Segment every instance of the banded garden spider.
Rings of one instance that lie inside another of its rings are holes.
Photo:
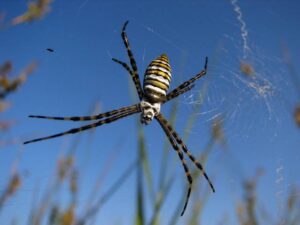
[[[130,66],[126,63],[114,58],[112,60],[121,65],[131,76],[136,88],[140,101],[140,103],[92,116],[74,117],[54,117],[48,116],[30,115],[31,118],[37,118],[57,120],[82,121],[97,120],[97,122],[77,128],[71,129],[65,132],[24,142],[24,144],[35,142],[58,137],[63,135],[72,134],[113,122],[117,120],[137,113],[141,113],[140,120],[142,124],[148,124],[155,118],[161,126],[174,150],[176,151],[180,159],[189,183],[189,186],[184,206],[180,216],[182,216],[186,209],[190,195],[193,181],[188,167],[184,158],[184,152],[189,158],[202,173],[209,184],[213,192],[215,192],[213,185],[200,162],[196,160],[183,141],[160,111],[161,105],[169,101],[190,90],[194,87],[194,82],[206,74],[207,68],[208,58],[206,57],[203,70],[190,79],[184,82],[176,88],[167,94],[171,78],[171,69],[167,55],[163,54],[152,61],[146,70],[142,88],[138,73],[136,62],[133,56],[125,30],[128,23],[128,21],[126,21],[123,26],[121,35],[130,61]]]

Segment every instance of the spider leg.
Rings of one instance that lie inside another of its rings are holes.
[[[57,117],[47,116],[35,115],[31,115],[28,117],[35,118],[46,119],[59,120],[78,121],[97,120],[107,117],[109,117],[122,113],[129,111],[136,108],[137,106],[138,105],[134,105],[126,107],[125,107],[107,112],[96,115],[90,116],[85,116],[79,117],[81,116],[65,117]]]
[[[137,90],[140,100],[143,98],[143,93],[141,85],[137,67],[136,62],[133,55],[132,51],[131,51],[127,35],[125,31],[126,29],[126,27],[129,21],[126,21],[123,26],[121,36],[123,40],[125,47],[126,47],[128,56],[130,60],[130,62],[132,69],[132,78]],[[123,62],[116,60],[112,59],[115,61],[119,63],[126,69],[126,64],[123,64]]]
[[[169,95],[169,100],[171,100],[170,96],[171,96],[179,92],[183,89],[187,88],[188,86],[192,84],[197,80],[206,74],[207,71],[208,57],[205,58],[205,63],[204,68],[201,72],[195,75],[195,76],[188,80],[184,82],[176,88],[174,89],[169,93],[168,92],[167,98],[167,100]]]
[[[185,174],[189,183],[189,186],[185,202],[183,209],[181,213],[181,215],[182,217],[185,211],[190,197],[192,185],[193,180],[188,167],[184,158],[183,152],[181,151],[179,147],[176,143],[173,136],[172,135],[167,126],[161,113],[155,117],[163,129],[170,142],[173,147],[173,148],[177,153],[180,159],[182,164],[185,171]]]
[[[139,76],[134,74],[134,73],[131,69],[126,63],[114,58],[112,58],[113,61],[121,65],[130,75],[131,76],[137,91],[140,99],[143,95],[143,90],[142,90],[139,78]]]
[[[130,74],[133,79],[134,83],[136,83],[136,80],[134,80],[134,75],[131,69],[128,64],[119,60],[115,58],[112,58],[113,61],[119,64],[125,69],[126,69],[129,74]]]
[[[167,129],[170,134],[175,138],[176,142],[180,145],[183,150],[188,156],[190,159],[202,173],[205,178],[209,184],[213,192],[215,192],[214,186],[213,185],[207,174],[204,169],[200,162],[197,160],[196,159],[188,149],[186,145],[184,144],[183,140],[179,137],[178,133],[177,133],[163,116],[162,114],[159,114],[159,118],[161,122]]]
[[[167,95],[165,101],[162,103],[164,103],[173,99],[179,96],[180,95],[185,93],[189,91],[193,88],[194,88],[195,85],[193,84],[190,85],[184,88],[179,90],[176,92],[172,92],[168,94]]]
[[[100,126],[104,124],[107,124],[115,121],[122,118],[126,117],[135,113],[139,112],[140,110],[139,106],[134,107],[136,108],[129,110],[131,111],[124,112],[116,115],[99,121],[95,123],[83,126],[78,128],[74,128],[67,131],[49,136],[31,140],[29,141],[24,142],[24,144],[28,144],[34,142],[40,141],[53,138],[59,137],[64,135],[77,133],[82,131]]]

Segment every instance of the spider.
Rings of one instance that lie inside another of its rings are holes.
[[[171,79],[171,69],[167,55],[163,54],[152,61],[147,68],[144,76],[143,87],[142,88],[135,59],[134,59],[125,30],[128,23],[128,21],[126,21],[123,26],[121,36],[127,51],[128,56],[130,60],[130,66],[126,63],[112,57],[113,61],[121,65],[130,75],[135,85],[140,101],[140,103],[110,111],[96,115],[79,117],[80,116],[68,117],[57,117],[34,115],[30,115],[31,118],[37,118],[57,120],[82,121],[98,120],[97,122],[77,128],[71,129],[67,131],[44,137],[27,141],[24,144],[35,142],[58,137],[69,134],[72,134],[113,122],[122,118],[138,113],[140,113],[140,123],[147,125],[154,119],[160,124],[174,150],[176,151],[178,155],[185,172],[189,185],[186,198],[181,216],[184,214],[190,197],[193,180],[184,157],[184,152],[189,158],[202,173],[206,179],[213,192],[216,192],[213,185],[200,162],[194,157],[178,134],[163,115],[160,111],[161,105],[169,101],[190,90],[194,87],[194,82],[206,74],[208,59],[206,56],[205,60],[204,69],[200,72],[190,79],[184,82],[176,88],[171,91],[167,94]]]

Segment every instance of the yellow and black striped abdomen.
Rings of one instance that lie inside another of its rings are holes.
[[[163,54],[151,62],[149,66],[147,68],[144,77],[144,81],[143,85],[145,96],[148,99],[153,102],[161,102],[165,99],[167,90],[169,89],[169,87],[171,79],[171,69],[167,55]]]

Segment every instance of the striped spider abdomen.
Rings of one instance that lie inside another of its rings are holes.
[[[143,86],[145,98],[149,101],[153,103],[160,103],[164,101],[165,100],[167,91],[169,88],[170,83],[171,79],[171,68],[169,62],[169,60],[166,54],[162,54],[150,63],[145,72]]]

